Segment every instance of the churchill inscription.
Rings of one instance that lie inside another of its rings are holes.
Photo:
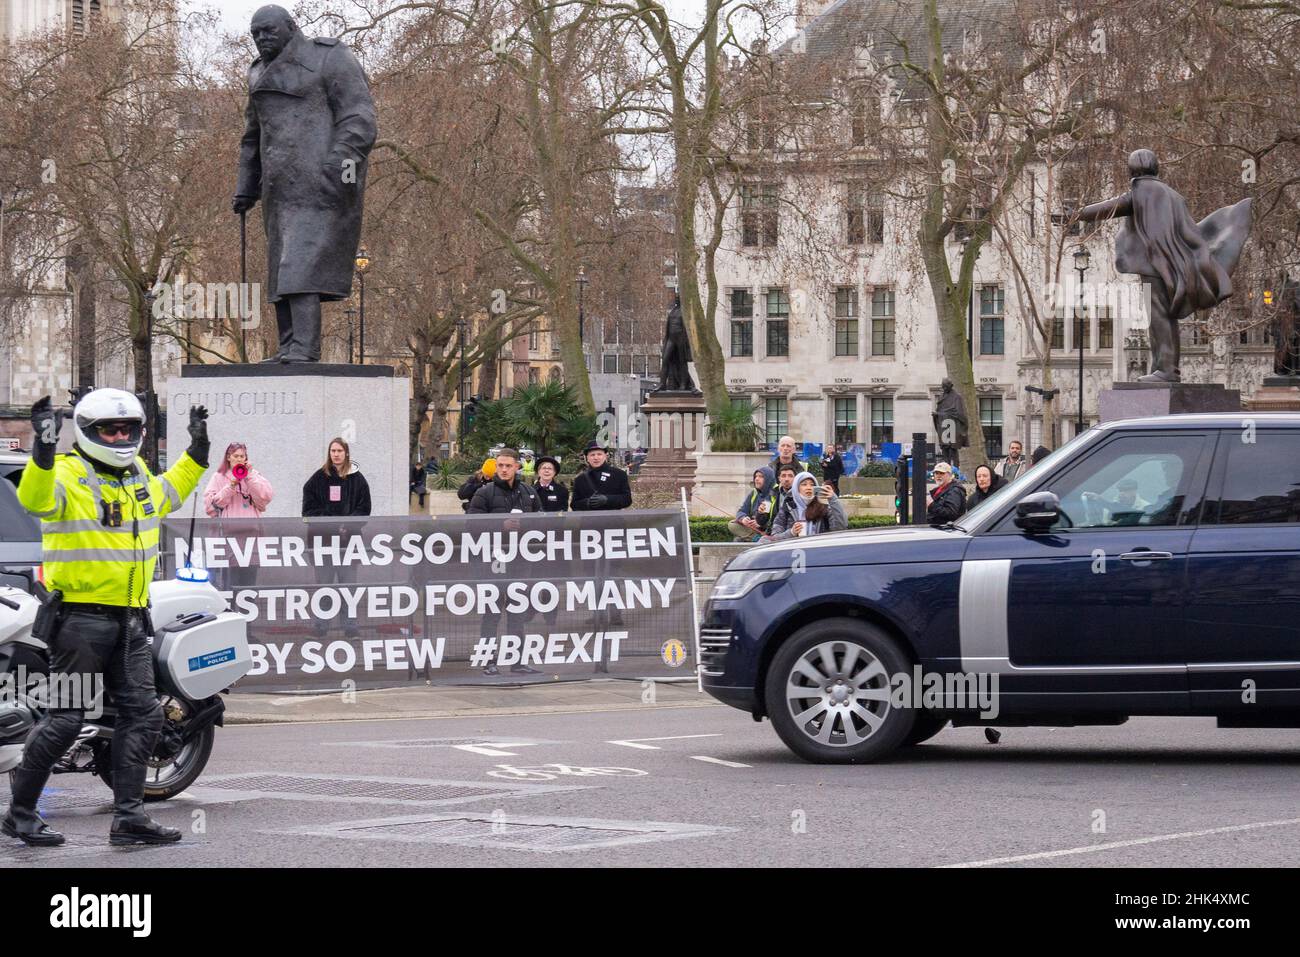
[[[300,393],[296,390],[286,391],[242,391],[175,393],[172,398],[174,414],[186,415],[191,406],[205,406],[211,415],[230,414],[248,416],[300,416],[304,414]]]

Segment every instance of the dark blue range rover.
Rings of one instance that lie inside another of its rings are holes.
[[[1131,715],[1212,715],[1222,727],[1300,727],[1300,414],[1242,414],[1155,417],[1107,424],[1080,435],[952,525],[851,531],[755,547],[730,561],[702,615],[700,664],[705,690],[724,702],[771,720],[783,741],[802,758],[819,762],[866,762],[930,738],[947,725],[1119,725]]]

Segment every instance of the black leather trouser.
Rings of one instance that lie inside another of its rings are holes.
[[[85,609],[65,603],[51,641],[51,677],[69,675],[71,685],[87,688],[92,675],[100,688],[107,687],[116,713],[111,750],[115,820],[144,820],[143,795],[147,766],[163,722],[163,713],[155,690],[153,661],[145,630],[143,613],[137,609],[117,614]],[[86,700],[57,699],[28,737],[21,766],[47,774],[73,744],[83,724]]]

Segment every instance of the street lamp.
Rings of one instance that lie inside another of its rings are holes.
[[[348,357],[348,364],[353,364],[354,360],[354,322],[357,310],[350,307],[345,310],[348,323],[348,337],[347,341]]]
[[[1076,434],[1081,434],[1084,430],[1084,378],[1083,323],[1084,319],[1083,300],[1083,292],[1084,276],[1090,264],[1090,256],[1086,247],[1080,245],[1075,248],[1073,255],[1075,268],[1079,276],[1079,287],[1076,302],[1076,335],[1078,350],[1078,407],[1076,425]]]
[[[584,295],[585,289],[590,280],[585,276],[585,267],[580,267],[577,278],[579,305],[579,329],[580,349],[584,342],[584,327],[585,323],[584,304]]]
[[[372,263],[364,245],[362,243],[355,258],[355,264],[359,279],[359,364],[365,364],[365,340],[364,336],[365,304],[365,274]]]

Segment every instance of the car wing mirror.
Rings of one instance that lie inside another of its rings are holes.
[[[1014,524],[1019,528],[1030,533],[1050,530],[1059,521],[1061,513],[1060,501],[1057,495],[1048,491],[1041,491],[1026,496],[1017,503]]]

